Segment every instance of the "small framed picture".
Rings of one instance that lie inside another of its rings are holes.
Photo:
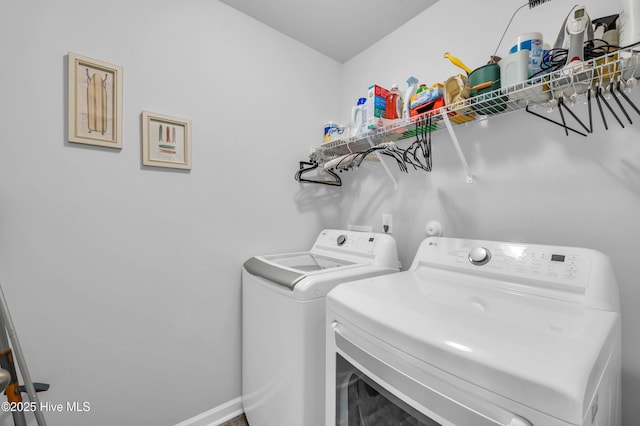
[[[191,121],[183,119],[146,111],[142,111],[142,125],[143,165],[161,167],[184,169],[191,169]]]
[[[122,67],[68,52],[68,142],[122,149]]]

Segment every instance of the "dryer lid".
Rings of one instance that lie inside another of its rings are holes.
[[[575,424],[581,422],[601,375],[615,347],[619,347],[619,313],[597,310],[581,305],[492,286],[489,279],[450,272],[431,276],[414,270],[342,284],[327,295],[328,316],[335,314],[358,332],[364,332],[393,346],[409,355],[461,379],[522,404]]]

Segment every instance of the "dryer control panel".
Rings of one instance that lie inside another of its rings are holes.
[[[542,289],[534,292],[540,293],[546,290],[554,292],[553,297],[574,299],[573,295],[583,295],[589,291],[591,296],[604,299],[607,306],[614,304],[618,297],[616,284],[609,258],[600,252],[591,249],[560,246],[556,246],[436,237],[431,237],[423,241],[415,257],[410,270],[418,271],[423,268],[445,270],[488,277],[510,284],[513,288],[524,289]]]
[[[483,266],[492,271],[509,274],[535,277],[555,281],[559,279],[566,280],[569,286],[586,287],[588,281],[589,261],[576,250],[556,248],[533,247],[511,244],[485,244],[483,245],[462,245],[455,249],[448,251],[448,255],[456,260],[458,264],[469,263],[476,266]]]

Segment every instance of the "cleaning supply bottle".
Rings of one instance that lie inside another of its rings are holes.
[[[409,119],[410,115],[410,101],[412,96],[416,93],[418,86],[418,81],[419,80],[412,76],[407,79],[408,87],[403,98],[404,102],[402,117],[404,120]]]
[[[402,118],[403,105],[402,96],[398,88],[398,85],[394,83],[392,86],[386,99],[386,119],[397,119]]]
[[[408,106],[409,114],[410,117],[411,113],[411,109],[416,105],[413,105],[415,100],[416,102],[417,100],[417,95],[422,92],[429,89],[428,88],[425,84],[420,84],[417,88],[414,94],[409,99],[405,101]]]
[[[351,111],[350,132],[350,137],[355,137],[359,136],[363,134],[363,129],[366,124],[367,120],[367,110],[365,104],[367,99],[363,97],[358,99],[357,105],[353,107]]]
[[[620,14],[619,37],[621,46],[624,47],[640,42],[640,4],[638,4],[637,0],[619,0],[622,9]],[[632,49],[636,51],[640,48],[636,46]]]

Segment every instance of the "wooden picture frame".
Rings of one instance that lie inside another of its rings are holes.
[[[146,111],[142,111],[142,125],[143,165],[149,166],[175,168],[180,169],[191,169],[191,121],[184,119]]]
[[[123,74],[122,67],[69,52],[68,57],[68,141],[72,142],[121,149],[122,145],[122,98]]]

